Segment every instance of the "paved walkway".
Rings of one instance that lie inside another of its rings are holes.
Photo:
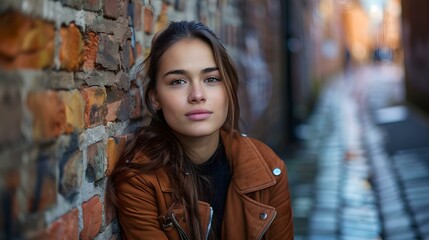
[[[302,126],[299,131],[303,139],[303,147],[287,162],[289,171],[295,222],[295,239],[323,240],[328,239],[360,240],[391,239],[405,240],[410,239],[429,239],[429,120],[404,104],[403,83],[403,74],[402,69],[392,65],[375,65],[360,68],[346,74],[342,74],[333,79],[321,95],[317,106],[307,125]],[[402,135],[396,132],[402,127]]]

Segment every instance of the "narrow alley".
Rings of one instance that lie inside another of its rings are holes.
[[[289,170],[295,221],[295,235],[297,240],[351,239],[429,239],[429,180],[429,119],[404,103],[403,76],[402,68],[389,63],[363,66],[335,76],[322,92],[315,110],[307,124],[300,127],[300,133],[304,146],[287,162]]]

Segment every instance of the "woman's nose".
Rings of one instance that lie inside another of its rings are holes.
[[[202,84],[192,84],[191,87],[190,92],[188,97],[188,101],[191,103],[195,103],[204,102],[206,99],[206,95],[203,86],[200,85]]]

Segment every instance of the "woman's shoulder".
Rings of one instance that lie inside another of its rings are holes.
[[[272,148],[265,143],[258,139],[251,137],[250,137],[245,134],[240,134],[240,138],[244,141],[246,141],[250,142],[263,157],[275,158],[279,158],[277,154],[274,152]]]
[[[129,171],[125,172],[126,178],[125,184],[134,184],[138,185],[142,184],[147,185],[152,185],[159,182],[159,178],[166,175],[165,168],[161,166],[159,167],[154,167],[153,169],[142,171],[145,166],[151,163],[152,159],[147,156],[143,154],[137,154],[131,159],[126,160],[125,164],[127,164]]]

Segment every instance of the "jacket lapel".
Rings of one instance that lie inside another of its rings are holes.
[[[226,132],[222,131],[221,134],[227,157],[230,161],[233,173],[232,180],[240,194],[245,194],[263,189],[271,186],[275,184],[276,180],[266,162],[259,151],[256,148],[249,138],[240,136],[237,132],[232,133],[232,137],[227,134]]]

